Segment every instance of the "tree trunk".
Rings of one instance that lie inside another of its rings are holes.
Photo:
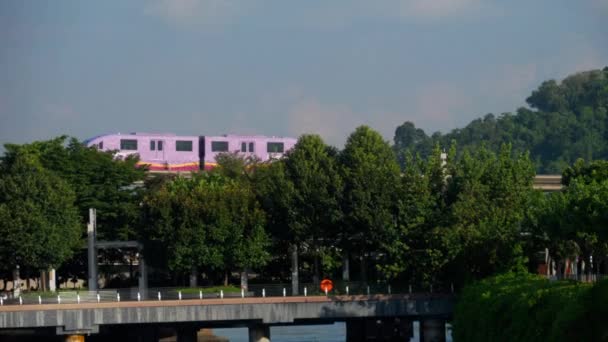
[[[292,282],[292,294],[294,295],[298,295],[299,293],[299,286],[298,263],[298,248],[296,244],[294,244],[290,247],[291,257],[291,270],[292,274],[291,278]]]
[[[40,289],[43,291],[48,291],[47,288],[47,277],[48,277],[45,270],[41,270],[40,273],[40,285],[41,283]]]
[[[198,271],[196,266],[193,266],[189,277],[189,287],[197,287]]]
[[[367,280],[367,271],[366,258],[365,253],[362,253],[360,261],[361,275],[361,280],[362,282],[366,282]]]
[[[343,262],[342,279],[345,283],[346,282],[350,281],[350,276],[349,259],[349,255],[347,251],[345,251],[347,250],[343,251]]]

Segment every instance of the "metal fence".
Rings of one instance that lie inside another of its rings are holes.
[[[55,304],[69,304],[107,302],[134,301],[192,300],[196,299],[200,300],[211,299],[257,297],[315,296],[401,294],[428,293],[449,293],[454,291],[453,286],[427,286],[423,287],[404,284],[370,283],[360,282],[336,282],[330,291],[324,292],[319,286],[312,283],[299,284],[298,293],[294,295],[291,283],[273,284],[250,284],[246,290],[230,289],[223,289],[217,290],[217,287],[179,288],[173,287],[151,288],[141,291],[137,288],[107,289],[96,291],[62,291],[54,293],[48,292],[26,292],[16,297],[5,295],[0,298],[0,305]]]

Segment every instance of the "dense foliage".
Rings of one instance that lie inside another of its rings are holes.
[[[80,244],[80,237],[83,230],[79,224],[77,209],[74,203],[75,195],[67,183],[59,177],[44,169],[36,157],[25,153],[18,153],[13,156],[10,163],[1,164],[0,183],[0,261],[0,267],[5,271],[11,270],[18,266],[32,270],[45,270],[58,266],[72,256],[75,250]]]
[[[557,268],[561,273],[566,266],[565,262],[569,260],[577,263],[580,269],[585,261],[594,273],[608,271],[608,228],[608,170],[608,164],[604,161],[597,161],[586,163],[580,159],[571,167],[565,170],[563,179],[564,185],[563,191],[549,194],[536,199],[530,221],[525,223],[525,228],[532,238],[537,249],[547,248],[553,260],[557,262]],[[591,262],[594,257],[595,262]]]
[[[159,189],[144,198],[142,212],[144,219],[144,226],[141,237],[152,246],[160,246],[160,249],[147,249],[148,254],[154,260],[152,253],[161,253],[169,269],[177,273],[186,273],[194,269],[229,271],[233,269],[252,268],[263,266],[270,256],[267,250],[268,238],[264,229],[265,217],[251,189],[238,182],[221,175],[204,173],[199,175],[195,175],[190,179],[179,177],[162,185]]]
[[[52,140],[36,142],[29,144],[19,145],[7,144],[3,164],[10,165],[19,153],[31,155],[39,160],[41,167],[53,173],[67,182],[76,196],[75,204],[83,225],[88,221],[88,208],[97,208],[97,226],[100,239],[111,240],[111,239],[124,240],[133,239],[138,218],[138,206],[141,196],[133,185],[134,182],[143,180],[145,173],[144,169],[134,167],[138,160],[136,156],[128,157],[124,160],[116,159],[114,152],[104,152],[89,147],[73,138],[63,136]]]
[[[12,268],[19,264],[22,270],[22,275],[35,277],[37,271],[66,266],[68,275],[86,274],[84,254],[76,251],[85,246],[83,239],[89,208],[96,208],[98,212],[98,234],[101,239],[134,239],[139,217],[140,190],[133,183],[143,179],[146,170],[135,168],[136,156],[124,160],[116,159],[113,152],[101,152],[73,139],[63,136],[52,140],[20,145],[7,144],[5,153],[0,162],[2,185],[0,200],[2,208],[2,222],[0,226],[0,254],[0,277],[10,280]],[[114,258],[123,259],[123,253],[117,253]],[[106,253],[106,257],[114,256]]]
[[[529,152],[537,171],[546,174],[558,174],[580,157],[589,160],[608,159],[608,67],[601,70],[596,70],[574,74],[559,83],[553,80],[543,82],[526,100],[530,108],[519,108],[516,113],[490,114],[475,120],[462,129],[456,129],[446,134],[437,132],[430,136],[410,122],[406,122],[395,130],[394,147],[400,156],[400,160],[404,166],[404,154],[406,150],[425,156],[429,156],[436,143],[445,148],[454,140],[463,151],[477,149],[483,145],[498,153],[501,145],[507,143],[512,145],[514,153]]]
[[[605,323],[605,316],[608,310],[608,280],[592,285],[570,281],[550,281],[543,277],[521,273],[509,273],[480,281],[466,287],[460,295],[454,312],[453,337],[455,341],[604,341],[608,339],[608,327]]]

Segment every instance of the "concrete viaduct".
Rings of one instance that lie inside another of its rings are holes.
[[[134,341],[158,341],[160,330],[174,329],[178,341],[196,341],[197,331],[202,328],[225,327],[249,327],[249,341],[270,341],[270,325],[283,325],[327,324],[339,321],[347,322],[347,341],[408,341],[412,333],[412,320],[420,320],[421,341],[445,341],[445,321],[451,317],[454,301],[453,295],[427,294],[401,295],[315,296],[228,298],[222,299],[102,302],[96,303],[5,305],[0,307],[0,335],[31,336],[58,338],[62,336],[65,341],[82,340],[121,340],[125,338]]]

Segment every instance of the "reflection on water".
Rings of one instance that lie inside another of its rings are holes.
[[[346,324],[341,322],[330,325],[289,326],[281,326],[271,327],[270,336],[272,342],[344,342],[346,338]],[[247,328],[229,328],[225,329],[213,329],[215,335],[228,338],[230,342],[248,342],[248,332]],[[414,337],[410,340],[413,342],[419,342],[419,322],[413,322]],[[451,336],[450,332],[447,328],[447,341],[451,342]]]

